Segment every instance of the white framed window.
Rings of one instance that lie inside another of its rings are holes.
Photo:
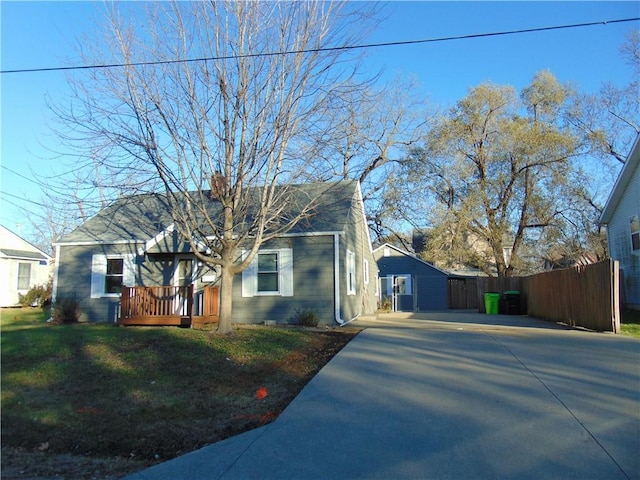
[[[357,286],[356,283],[356,257],[354,252],[347,250],[346,260],[347,290],[347,295],[355,295]]]
[[[365,285],[369,285],[369,263],[367,259],[363,259],[363,281]]]
[[[30,286],[31,278],[31,263],[19,263],[18,267],[17,290],[29,290]]]
[[[107,262],[105,276],[105,288],[104,293],[111,294],[119,294],[124,283],[124,258],[107,258]]]
[[[288,248],[281,249],[265,249],[258,252],[251,263],[242,273],[242,297],[263,296],[293,296],[293,258],[292,249]],[[245,251],[242,256],[246,256],[249,253]]]
[[[387,295],[412,295],[412,278],[410,274],[402,274],[398,275],[391,275],[386,277],[386,291]]]
[[[411,275],[405,275],[401,276],[397,276],[395,280],[396,293],[399,295],[412,295],[412,279]]]
[[[257,278],[257,290],[258,294],[263,293],[280,293],[279,282],[279,260],[280,254],[277,252],[258,253]]]
[[[633,251],[640,250],[640,216],[638,214],[631,216],[630,223],[631,245]]]
[[[91,275],[91,298],[112,297],[117,297],[121,294],[122,286],[134,286],[135,282],[135,266],[134,268],[135,255],[109,255],[97,254],[92,256]]]

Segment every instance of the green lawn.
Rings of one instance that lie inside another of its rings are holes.
[[[142,459],[146,461],[164,460],[267,422],[275,418],[330,356],[319,355],[327,349],[339,350],[355,333],[331,331],[323,332],[293,328],[272,328],[260,327],[236,329],[232,336],[219,336],[210,332],[172,327],[160,328],[117,327],[103,324],[50,325],[45,322],[47,314],[37,309],[3,309],[1,313],[2,407],[2,446],[25,451],[43,451],[97,457],[118,457]],[[260,401],[256,396],[256,390],[266,386],[269,395]]]

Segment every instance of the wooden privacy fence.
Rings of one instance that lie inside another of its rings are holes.
[[[450,309],[478,309],[480,313],[485,313],[484,293],[491,292],[502,293],[506,291],[517,291],[521,292],[521,311],[525,310],[526,302],[526,295],[523,291],[523,277],[450,277],[448,280],[448,304]]]
[[[600,331],[620,332],[619,272],[619,262],[609,259],[598,263],[542,273],[524,278],[524,289],[527,294],[528,314],[535,317],[558,321],[574,326],[579,326]]]
[[[520,292],[520,305],[519,311],[525,314],[528,298],[528,294],[526,290],[525,283],[527,277],[478,277],[477,303],[479,312],[485,313],[485,309],[484,294],[488,292],[503,293],[507,291],[516,291]]]
[[[448,280],[448,305],[450,309],[474,309],[478,307],[478,277],[450,277]]]
[[[485,313],[484,294],[488,292],[504,293],[506,291],[520,291],[520,300],[519,311],[534,317],[551,320],[595,330],[620,333],[620,275],[619,262],[609,259],[599,263],[546,272],[526,277],[483,277],[467,278],[465,283],[449,281],[449,308],[478,308],[480,313]],[[475,280],[476,292],[469,291],[475,283],[471,280]]]
[[[177,287],[173,286],[128,287],[124,286],[122,290],[119,324],[124,325],[154,325],[201,326],[206,323],[216,322],[218,318],[219,306],[219,296],[218,287],[207,286],[202,291],[194,292],[194,285]]]

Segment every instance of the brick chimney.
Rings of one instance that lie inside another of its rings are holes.
[[[226,188],[226,178],[218,171],[211,176],[210,184],[211,188],[211,197],[214,199],[221,199],[225,192]]]

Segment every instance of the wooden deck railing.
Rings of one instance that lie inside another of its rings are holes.
[[[197,292],[194,297],[195,307],[195,313],[192,320],[192,327],[201,328],[206,324],[214,323],[218,321],[219,313],[219,286],[206,286],[201,292]]]
[[[169,325],[192,326],[194,322],[199,324],[215,322],[218,316],[218,287],[206,287],[194,295],[194,285],[180,287],[169,286],[133,287],[122,287],[121,311],[118,323],[124,325]]]

